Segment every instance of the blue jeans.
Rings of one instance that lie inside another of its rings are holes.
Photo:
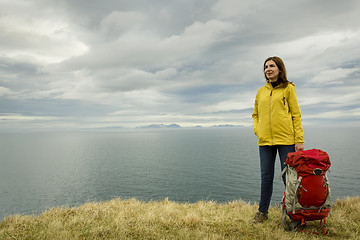
[[[259,205],[259,212],[267,214],[270,205],[273,189],[274,170],[275,162],[277,152],[278,150],[280,158],[281,166],[282,171],[285,166],[285,161],[289,152],[295,152],[295,148],[294,145],[276,145],[274,146],[259,146],[260,161],[261,177],[261,195]],[[283,179],[285,185],[285,176],[284,174]]]

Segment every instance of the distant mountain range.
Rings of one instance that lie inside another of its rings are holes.
[[[180,125],[176,124],[168,124],[170,125],[162,124],[150,124],[152,125],[140,126],[136,128],[183,128]],[[234,125],[228,124],[225,124],[221,125],[216,125],[210,126],[216,128],[235,127],[244,127],[241,125]],[[201,125],[197,125],[196,128],[202,128],[202,126]]]
[[[214,125],[211,127],[244,127],[241,125],[237,125],[226,124],[222,125]]]
[[[142,126],[138,126],[135,128],[140,129],[149,129],[154,128],[152,129],[169,128],[173,128],[171,129],[178,128],[182,128],[181,126],[175,123],[171,124],[153,124]],[[241,127],[245,127],[241,125],[222,124],[218,125],[216,125],[204,127],[200,125],[193,126],[193,128],[222,128]],[[97,128],[100,129],[114,130],[119,129],[124,129],[123,127],[119,126],[109,126],[111,127]],[[190,127],[186,127],[184,128],[188,128]]]
[[[181,126],[177,124],[171,124],[167,125],[163,124],[150,124],[152,125],[141,126],[136,128],[181,128]]]

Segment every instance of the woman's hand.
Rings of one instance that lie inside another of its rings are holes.
[[[304,150],[304,145],[302,144],[295,144],[295,150],[296,152],[302,150]]]

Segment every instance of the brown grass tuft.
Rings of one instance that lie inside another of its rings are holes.
[[[116,199],[101,203],[88,203],[75,208],[54,208],[36,216],[22,216],[16,215],[8,217],[0,224],[0,239],[95,239],[223,239],[319,239],[318,235],[295,232],[282,231],[280,227],[281,217],[281,209],[274,206],[270,208],[269,220],[263,224],[255,225],[249,223],[257,210],[257,205],[239,201],[235,201],[223,204],[210,201],[201,201],[193,204],[187,203],[178,203],[167,200],[144,202],[133,199],[125,200]],[[359,239],[360,233],[360,196],[336,201],[332,209],[332,215],[328,217],[328,224],[329,234],[319,238],[328,239]],[[319,221],[308,222],[308,230],[320,232]]]

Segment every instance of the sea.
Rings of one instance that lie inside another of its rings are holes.
[[[214,201],[220,203],[240,200],[245,202],[258,203],[260,195],[260,175],[257,139],[250,127],[216,127],[210,128],[152,129],[124,129],[89,131],[53,132],[0,133],[0,221],[8,216],[18,214],[22,215],[37,214],[54,207],[75,207],[88,202],[108,201],[115,198],[126,199],[134,198],[145,202],[162,200],[166,198],[172,201],[181,202]],[[360,153],[359,140],[360,128],[342,127],[310,127],[304,127],[305,149],[316,148],[328,152],[332,164],[328,176],[330,183],[332,201],[349,196],[358,196],[360,192]],[[272,204],[276,205],[280,204],[285,187],[280,179],[280,164],[277,158]]]

